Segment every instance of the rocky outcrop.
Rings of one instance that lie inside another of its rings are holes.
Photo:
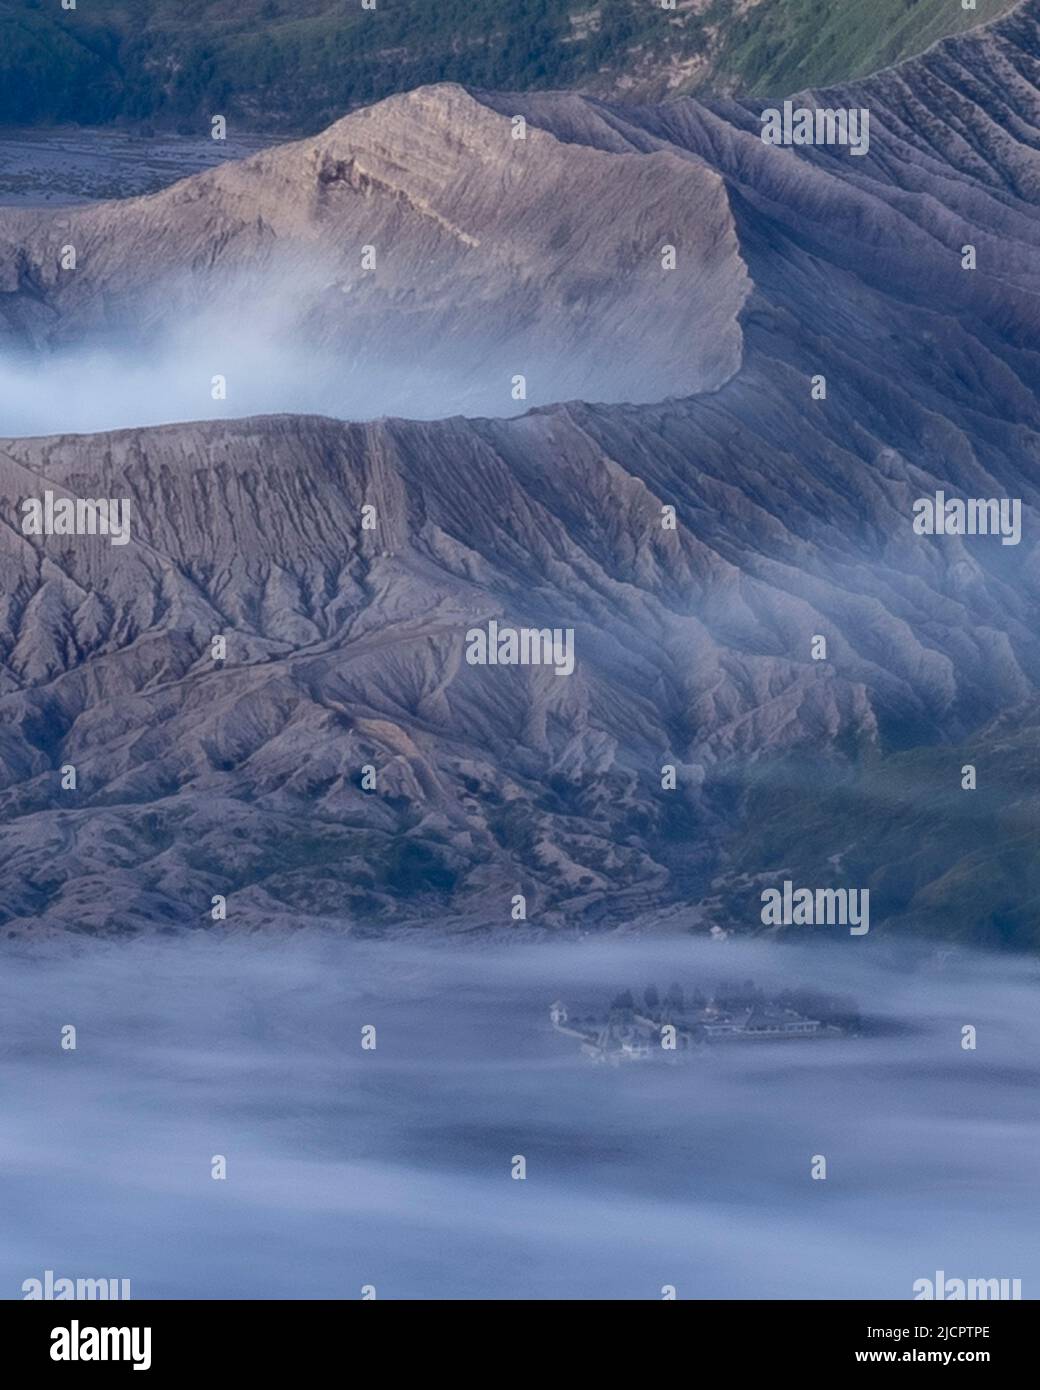
[[[524,408],[513,379],[523,375],[529,405],[563,399],[647,401],[716,388],[737,370],[742,355],[738,315],[750,288],[722,179],[665,149],[649,158],[563,145],[545,130],[532,129],[520,140],[511,120],[452,85],[397,96],[342,120],[318,137],[229,163],[148,197],[68,209],[0,210],[0,315],[9,351],[104,348],[127,354],[161,353],[171,337],[219,345],[215,361],[232,379],[251,340],[274,338],[288,359],[296,350],[322,359],[329,372],[329,408],[354,386],[380,409],[406,410],[418,396],[434,404],[422,413],[510,413]],[[684,251],[673,270],[662,264],[681,231]],[[75,251],[75,269],[63,268],[63,247]]]

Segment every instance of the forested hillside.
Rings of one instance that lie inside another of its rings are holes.
[[[362,9],[362,0],[80,0],[76,10],[63,10],[57,0],[0,0],[0,124],[124,123],[196,129],[200,119],[219,111],[255,128],[310,134],[353,107],[426,83],[448,80],[499,90],[576,87],[644,101],[706,88],[779,93],[855,77],[920,51],[941,36],[1007,12],[1014,0],[978,0],[977,10],[965,11],[958,0],[676,0],[674,10],[652,0],[374,0],[376,9]]]

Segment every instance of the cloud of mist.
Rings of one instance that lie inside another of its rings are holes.
[[[239,418],[265,414],[315,414],[359,422],[389,415],[432,420],[453,414],[513,414],[516,410],[502,409],[502,396],[473,390],[447,373],[411,370],[373,359],[363,366],[312,348],[302,339],[276,341],[258,332],[203,328],[160,340],[144,353],[132,347],[61,350],[43,358],[17,354],[0,355],[0,430],[7,438],[97,432],[203,420]],[[212,399],[212,378],[219,374],[227,379],[227,399]]]
[[[45,346],[0,346],[0,434],[13,437],[102,431],[263,414],[316,414],[361,421],[387,416],[437,420],[454,414],[509,416],[551,399],[558,371],[531,367],[530,356],[494,340],[478,327],[470,336],[453,326],[450,349],[444,346],[429,313],[412,313],[318,258],[280,255],[258,270],[222,273],[171,274],[149,289],[127,287],[126,303],[106,301],[104,321],[92,322],[92,301],[53,331],[75,337]],[[520,403],[512,399],[510,385],[518,354],[542,383],[543,391]],[[213,399],[213,378],[226,379],[226,399]]]
[[[359,1297],[362,1284],[375,1283],[380,1297],[659,1298],[662,1283],[676,1284],[680,1297],[909,1297],[916,1277],[1021,1277],[1026,1298],[1040,1286],[1034,1163],[1040,1128],[1035,1104],[1040,1036],[1034,963],[954,953],[941,968],[855,942],[814,950],[679,938],[462,948],[446,944],[360,943],[301,935],[290,942],[202,938],[5,953],[0,998],[6,1024],[2,1068],[6,1121],[0,1143],[7,1231],[0,1257],[0,1289],[10,1298],[47,1267],[67,1276],[131,1278],[135,1297]],[[796,983],[851,993],[864,1011],[908,1026],[883,1036],[723,1047],[676,1067],[595,1068],[548,1025],[548,1003],[559,996],[584,1012],[604,1008],[617,988],[748,978],[773,989]],[[828,1156],[827,1182],[809,1180],[810,1158]],[[978,1051],[960,1050],[962,1024],[977,1026]],[[77,1025],[77,1051],[60,1051],[59,1029]],[[228,1181],[210,1179],[211,1155],[228,1157]],[[360,1051],[362,1025],[377,1025],[378,1050]],[[528,1179],[510,1180],[512,1155],[526,1155]]]

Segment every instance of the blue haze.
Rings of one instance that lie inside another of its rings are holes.
[[[134,1298],[357,1298],[368,1283],[384,1298],[652,1298],[674,1283],[680,1298],[910,1298],[914,1279],[934,1276],[1021,1278],[1026,1299],[1040,1288],[1036,1154],[1040,1148],[1038,967],[1025,960],[950,954],[943,962],[899,959],[869,937],[808,950],[693,939],[588,938],[568,943],[445,944],[416,937],[373,943],[301,934],[289,942],[220,937],[5,951],[0,979],[0,1080],[5,1118],[0,1146],[4,1219],[0,1291],[19,1299],[23,1279],[44,1276],[131,1278]],[[865,1011],[912,1026],[907,1032],[832,1041],[732,1044],[682,1066],[594,1067],[548,1025],[548,1004],[559,996],[583,1013],[602,1008],[618,988],[679,980],[687,989],[750,976],[764,986],[802,983],[851,992]],[[61,1052],[60,1027],[77,1025],[78,1050]],[[961,1051],[962,1024],[978,1028],[978,1051]],[[378,1050],[361,1052],[360,1029],[376,1024]],[[227,1156],[227,1182],[210,1178],[211,1155]],[[810,1180],[810,1159],[827,1155],[828,1180]],[[527,1157],[527,1180],[509,1178],[513,1154]]]

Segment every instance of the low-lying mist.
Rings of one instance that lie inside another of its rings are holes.
[[[486,383],[475,385],[450,371],[408,370],[394,361],[367,356],[353,361],[340,349],[317,350],[301,337],[286,338],[199,324],[196,328],[162,338],[143,352],[131,345],[60,350],[43,357],[19,353],[0,355],[0,433],[10,437],[89,433],[195,421],[283,413],[324,415],[359,422],[388,416],[433,420],[454,414],[506,416],[528,408],[511,400],[507,380],[498,391]],[[215,377],[225,378],[223,395],[214,399]]]
[[[589,938],[567,944],[361,943],[302,934],[289,942],[213,938],[6,950],[0,981],[5,1122],[0,1140],[5,1221],[0,1290],[15,1299],[29,1277],[129,1277],[135,1298],[356,1297],[371,1283],[381,1298],[654,1298],[670,1283],[682,1298],[910,1298],[917,1278],[1019,1278],[1028,1299],[1040,1279],[1035,1158],[1040,1139],[1038,970],[1032,961],[965,954],[916,959],[864,937],[813,950],[698,939]],[[896,1025],[862,1037],[718,1045],[682,1064],[593,1065],[549,1025],[548,1006],[558,997],[585,1014],[604,1009],[617,990],[678,981],[688,990],[751,977],[766,990],[801,984],[852,995],[863,1013]],[[827,1180],[809,1177],[814,1154],[827,1156]],[[77,1027],[76,1051],[61,1050],[61,1028]],[[963,1025],[977,1028],[977,1051],[961,1049]],[[363,1026],[376,1025],[377,1049],[361,1050]],[[213,1156],[227,1158],[227,1180],[211,1178]],[[510,1178],[514,1155],[526,1157],[526,1180]]]
[[[0,436],[18,437],[103,431],[266,414],[317,414],[360,422],[387,416],[436,420],[454,415],[504,417],[566,399],[624,400],[657,399],[663,393],[652,373],[649,394],[630,357],[618,352],[610,361],[573,319],[583,349],[560,339],[559,327],[497,300],[477,307],[449,299],[444,306],[412,301],[413,295],[370,286],[324,257],[281,253],[255,271],[169,273],[148,288],[128,287],[123,300],[71,299],[60,317],[36,325],[37,342],[24,335],[0,342]]]

